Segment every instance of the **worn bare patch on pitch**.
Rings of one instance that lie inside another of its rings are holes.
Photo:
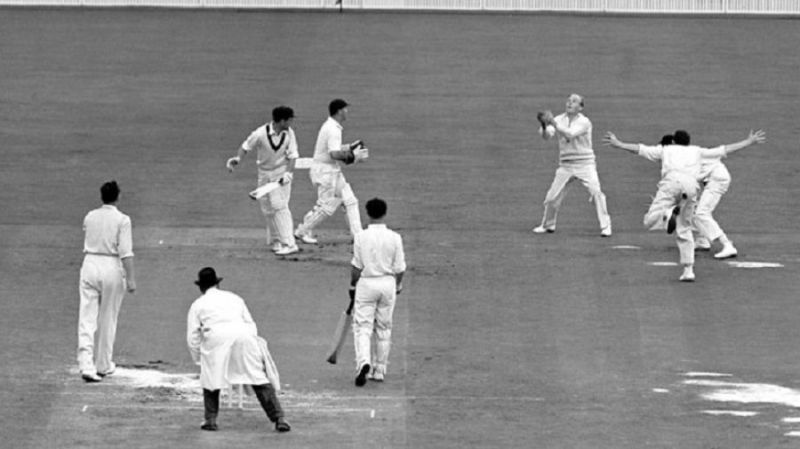
[[[202,401],[202,391],[199,380],[199,375],[195,373],[177,374],[166,373],[158,370],[122,368],[118,367],[112,376],[107,377],[104,382],[117,385],[123,385],[138,389],[149,389],[155,391],[160,391],[165,395],[171,395],[194,401]]]
[[[780,263],[762,262],[735,261],[730,261],[726,263],[732,267],[739,268],[779,268],[784,266]]]

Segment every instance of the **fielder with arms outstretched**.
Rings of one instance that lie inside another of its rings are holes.
[[[578,178],[588,190],[594,203],[602,237],[612,236],[611,220],[607,209],[606,198],[602,191],[596,167],[595,156],[592,146],[592,122],[582,113],[584,106],[584,97],[574,93],[567,98],[565,112],[555,117],[548,111],[538,113],[537,118],[540,123],[539,133],[546,140],[557,137],[559,152],[559,166],[556,171],[554,179],[546,195],[544,202],[544,215],[540,226],[534,228],[533,232],[538,234],[555,232],[558,212],[570,181]]]
[[[347,119],[348,105],[343,99],[335,99],[329,103],[329,116],[320,129],[316,143],[313,159],[309,174],[312,182],[317,188],[318,197],[315,206],[306,215],[295,231],[295,236],[303,242],[311,244],[318,242],[313,235],[313,229],[336,211],[339,206],[344,206],[351,233],[354,236],[362,230],[358,201],[350,185],[346,180],[341,168],[342,163],[351,164],[367,158],[368,151],[359,140],[349,144],[342,144],[342,123]]]
[[[299,155],[297,142],[294,131],[291,126],[294,116],[292,108],[285,106],[278,106],[272,110],[272,121],[254,130],[241,145],[236,155],[228,160],[226,165],[229,171],[233,171],[247,153],[257,150],[258,182],[259,187],[271,182],[278,182],[280,186],[263,197],[258,199],[261,210],[266,220],[267,244],[276,255],[288,255],[299,251],[293,233],[293,220],[289,205],[291,193],[291,184],[295,163]],[[278,238],[273,241],[273,229]]]
[[[680,255],[680,260],[683,270],[679,280],[685,282],[695,281],[694,266],[694,242],[692,231],[695,207],[697,200],[703,159],[717,159],[756,143],[764,143],[766,134],[762,131],[751,131],[748,138],[739,142],[710,149],[690,145],[690,136],[685,130],[677,130],[673,136],[674,144],[651,146],[622,142],[613,133],[608,132],[603,140],[605,144],[631,152],[652,161],[661,161],[662,167],[658,190],[643,220],[644,225],[649,229],[662,229],[665,222],[667,233],[676,233],[676,241]]]

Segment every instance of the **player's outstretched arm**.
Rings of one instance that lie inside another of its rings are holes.
[[[226,163],[226,166],[229,172],[232,172],[235,168],[241,161],[244,156],[247,152],[242,148],[240,147],[237,152],[237,155],[233,157],[228,159]]]
[[[628,151],[635,154],[639,153],[639,145],[637,144],[623,142],[618,139],[615,134],[611,132],[607,132],[602,140],[603,144],[607,146],[610,146]]]
[[[751,130],[748,137],[742,141],[731,144],[725,145],[726,155],[745,148],[753,144],[763,144],[766,140],[766,135],[763,130],[759,130],[755,131]]]

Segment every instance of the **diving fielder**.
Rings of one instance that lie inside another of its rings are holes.
[[[602,191],[596,167],[595,156],[592,146],[592,122],[582,113],[584,106],[584,98],[580,95],[573,93],[566,99],[565,112],[555,117],[549,111],[536,115],[541,125],[539,133],[546,141],[557,136],[559,152],[559,164],[553,182],[546,195],[544,202],[545,209],[541,225],[532,230],[538,234],[555,232],[558,212],[566,192],[569,182],[577,177],[587,189],[594,203],[602,237],[612,236],[611,220],[606,205],[606,198]]]
[[[320,129],[316,143],[313,159],[309,174],[312,182],[317,188],[318,198],[312,210],[305,214],[303,222],[295,229],[295,236],[305,243],[317,243],[317,239],[313,236],[313,229],[336,211],[339,206],[344,206],[351,234],[354,236],[362,230],[358,201],[350,185],[346,180],[341,168],[342,163],[351,164],[366,159],[368,151],[359,140],[349,144],[342,144],[342,123],[347,119],[348,105],[343,99],[335,99],[329,103],[329,116]]]
[[[270,182],[278,182],[281,186],[258,199],[261,210],[266,220],[266,228],[267,244],[276,255],[285,256],[299,251],[293,233],[293,220],[289,205],[295,161],[299,156],[295,134],[291,126],[294,116],[292,108],[285,106],[278,106],[272,110],[272,121],[254,130],[241,145],[236,156],[228,159],[226,166],[231,173],[246,154],[253,150],[257,150],[258,186],[260,187]],[[273,230],[277,236],[277,241],[272,238]]]

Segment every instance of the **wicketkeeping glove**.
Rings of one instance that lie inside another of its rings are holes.
[[[361,148],[354,150],[353,151],[354,158],[354,162],[359,162],[368,158],[369,156],[369,151],[366,147],[361,147]]]
[[[234,156],[236,157],[229,158],[226,163],[226,166],[229,171],[233,171],[233,169],[240,163],[240,159],[238,156]]]

